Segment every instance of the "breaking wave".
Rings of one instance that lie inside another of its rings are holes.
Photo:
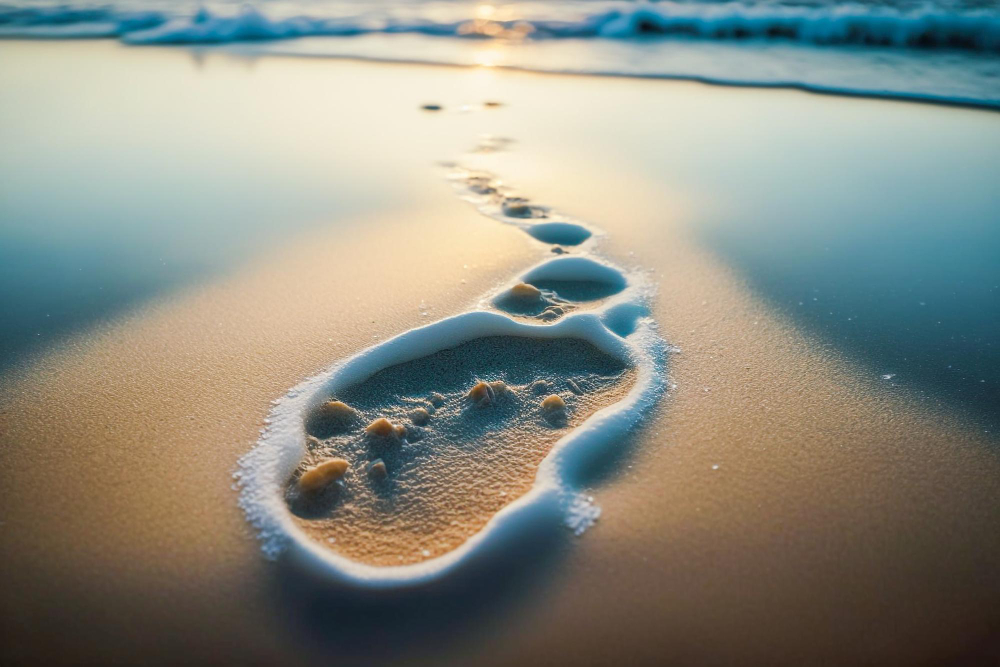
[[[1000,51],[1000,14],[994,9],[929,5],[907,8],[855,3],[803,7],[776,3],[614,2],[506,4],[485,13],[474,3],[453,3],[442,10],[440,3],[377,3],[373,6],[348,3],[261,3],[257,6],[132,3],[99,5],[79,4],[36,4],[0,5],[1,34],[40,37],[118,37],[132,44],[206,44],[319,36],[346,36],[374,33],[414,33],[441,36],[522,39],[583,38],[689,37],[712,40],[789,40],[815,45],[873,45],[908,48],[956,48],[980,51]]]

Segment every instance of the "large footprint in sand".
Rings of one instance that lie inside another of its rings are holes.
[[[571,246],[574,254],[548,258],[481,302],[479,309],[409,331],[368,349],[297,386],[275,404],[258,445],[239,462],[240,503],[262,539],[264,552],[271,557],[292,548],[338,580],[365,585],[394,585],[435,579],[465,562],[513,543],[522,526],[548,520],[581,534],[599,516],[599,509],[579,491],[583,470],[616,447],[663,391],[664,345],[646,311],[647,290],[640,274],[629,274],[595,257],[588,250],[597,236],[594,228],[554,217],[550,210],[518,196],[516,208],[497,178],[466,171],[480,191],[469,198],[484,214],[521,227],[545,248]],[[550,225],[534,235],[534,225]]]

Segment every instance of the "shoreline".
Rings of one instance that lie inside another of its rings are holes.
[[[960,100],[906,93],[883,93],[853,91],[792,82],[786,83],[745,82],[690,75],[640,74],[601,72],[553,71],[499,64],[486,66],[480,65],[360,56],[271,52],[264,52],[257,54],[242,53],[227,46],[214,47],[182,45],[168,46],[158,45],[126,45],[132,48],[183,48],[227,53],[238,58],[254,59],[271,57],[297,59],[337,60],[370,64],[405,65],[466,69],[493,69],[532,75],[563,77],[595,78],[692,83],[724,88],[794,91],[824,96],[906,103],[1000,113],[1000,102],[992,103],[964,99]]]
[[[529,74],[552,76],[683,82],[730,88],[793,91],[826,96],[909,103],[993,112],[1000,112],[1000,102],[985,102],[972,99],[959,99],[915,93],[880,93],[872,91],[854,91],[847,89],[795,82],[756,82],[721,79],[697,75],[621,73],[596,71],[553,71],[513,65],[485,65],[439,62],[428,60],[401,59],[352,55],[269,52],[247,53],[238,51],[241,41],[222,45],[188,44],[126,44],[115,37],[78,35],[65,37],[37,36],[0,37],[0,41],[55,42],[111,42],[127,48],[144,49],[177,49],[195,53],[224,53],[234,57],[252,60],[262,58],[323,59],[375,64],[405,65],[468,69],[487,68]],[[351,39],[351,37],[334,37],[331,39]],[[279,42],[283,40],[266,40],[270,42]]]

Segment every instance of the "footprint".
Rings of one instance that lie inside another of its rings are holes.
[[[456,189],[469,201],[476,205],[480,212],[502,222],[518,225],[526,229],[529,221],[548,218],[551,212],[548,207],[532,203],[529,199],[519,194],[488,171],[468,169],[460,166],[454,166],[451,171],[448,178]]]
[[[586,257],[558,257],[544,263],[522,276],[522,281],[497,295],[492,302],[493,306],[511,315],[534,318],[547,322],[552,322],[575,310],[597,306],[607,298],[627,288],[627,280],[619,270]]]
[[[522,196],[511,194],[507,195],[500,195],[498,202],[502,215],[508,218],[522,219],[530,219],[547,218],[549,215],[549,208],[534,204],[527,198]]]
[[[583,224],[567,221],[550,221],[554,214],[550,207],[533,203],[530,199],[520,195],[492,173],[484,170],[471,170],[449,162],[449,179],[455,188],[482,213],[499,221],[518,226],[535,239],[554,246],[551,250],[559,255],[565,252],[562,246],[574,247],[582,244],[593,237],[593,232]]]
[[[493,515],[531,489],[539,465],[556,441],[599,409],[619,401],[635,383],[635,369],[584,340],[572,337],[544,339],[516,336],[486,336],[382,370],[329,396],[338,406],[348,406],[357,418],[344,422],[344,428],[323,438],[307,437],[307,458],[286,483],[285,497],[298,525],[313,539],[356,562],[383,566],[415,563],[450,552],[482,528]],[[298,482],[303,472],[315,463],[333,458],[347,460],[349,473],[320,491],[300,491]],[[366,432],[365,425],[384,418],[406,434],[389,427],[380,436]],[[307,425],[324,423],[326,402],[307,419]],[[384,466],[385,477],[369,473],[376,459]]]

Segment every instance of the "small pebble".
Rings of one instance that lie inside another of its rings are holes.
[[[349,464],[346,460],[339,458],[333,458],[322,462],[308,469],[299,477],[298,484],[301,491],[308,492],[317,491],[343,476],[349,468]]]
[[[378,480],[385,479],[387,476],[387,469],[385,464],[381,458],[373,460],[368,468],[368,472],[371,477]]]
[[[507,387],[505,383],[501,381],[496,381],[488,383],[480,381],[466,395],[478,405],[485,406],[492,404],[497,400],[497,396],[502,394],[507,391]]]
[[[365,432],[374,436],[385,438],[385,437],[398,436],[398,431],[399,427],[394,426],[387,418],[378,418],[366,427]]]
[[[583,395],[584,391],[580,387],[573,379],[567,379],[566,384],[573,393],[577,395]]]
[[[417,425],[423,425],[427,424],[431,416],[430,412],[426,409],[421,407],[413,410],[410,415],[411,421]]]
[[[555,394],[550,395],[541,401],[541,407],[544,411],[549,412],[561,411],[564,410],[566,405],[564,400],[559,396]]]
[[[420,108],[425,111],[439,111],[443,109],[442,105],[430,103],[432,104],[423,104]]]
[[[495,393],[493,389],[488,383],[480,381],[468,392],[467,397],[473,400],[476,404],[485,406],[491,404],[495,399]]]
[[[436,392],[430,393],[429,399],[430,403],[435,407],[440,407],[444,404],[445,400],[445,396]]]
[[[530,389],[534,394],[539,395],[548,392],[550,385],[548,381],[541,379],[534,381],[530,386]]]
[[[511,296],[523,300],[536,300],[541,298],[542,294],[538,288],[530,284],[522,282],[512,287],[509,292]]]

